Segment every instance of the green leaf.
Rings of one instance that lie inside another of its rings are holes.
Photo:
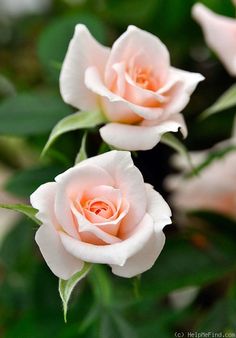
[[[87,159],[86,146],[87,133],[84,133],[82,140],[81,145],[79,152],[76,157],[75,164],[77,164],[86,159]]]
[[[64,58],[71,38],[72,38],[74,31],[76,25],[80,23],[84,24],[87,26],[91,33],[99,42],[104,43],[106,42],[106,29],[104,23],[96,16],[90,13],[81,12],[76,14],[68,15],[57,18],[48,25],[42,33],[39,40],[38,47],[38,53],[39,59],[41,63],[44,67],[47,75],[51,80],[58,81],[60,70],[58,66],[62,64]]]
[[[222,299],[217,302],[203,318],[200,317],[200,319],[196,328],[198,332],[216,332],[229,333],[224,337],[235,337],[236,323],[235,317],[236,309],[236,298],[232,299]]]
[[[191,217],[197,218],[205,224],[206,224],[214,230],[219,232],[221,236],[223,236],[227,237],[232,236],[232,238],[235,238],[236,234],[236,220],[231,217],[228,215],[219,212],[206,210],[191,210],[187,212],[187,215]]]
[[[27,216],[32,220],[39,225],[41,225],[41,222],[37,219],[35,215],[37,214],[38,210],[28,205],[22,204],[0,204],[0,208],[2,208],[16,211],[21,213]]]
[[[94,303],[90,310],[86,315],[84,320],[81,323],[79,327],[79,333],[84,333],[98,318],[100,314],[100,308],[99,304],[95,303]]]
[[[88,263],[84,263],[84,266],[82,270],[76,273],[68,280],[59,279],[59,290],[60,296],[62,300],[63,304],[64,317],[64,321],[67,322],[67,315],[68,303],[72,292],[75,287],[80,280],[85,277],[90,270],[92,266],[92,265]]]
[[[102,311],[100,315],[100,324],[98,337],[101,338],[111,338],[115,337],[126,338],[137,338],[137,334],[133,328],[119,312],[115,311],[112,309],[102,309]]]
[[[96,298],[98,303],[102,304],[105,308],[111,304],[112,300],[112,285],[109,277],[106,270],[102,265],[97,264],[95,265],[94,265],[93,269],[89,277],[89,280],[92,286],[94,294]]]
[[[93,111],[95,112],[79,112],[68,116],[63,119],[54,127],[44,148],[42,153],[42,157],[44,155],[55,140],[61,135],[67,132],[76,130],[81,129],[92,128],[96,126],[105,122],[105,118],[102,114],[102,113],[98,111]]]
[[[119,336],[123,338],[137,338],[137,335],[134,329],[129,323],[122,315],[117,312],[111,312],[111,314],[115,323],[117,328],[115,332],[119,332]]]
[[[161,142],[169,146],[176,151],[182,156],[185,158],[192,172],[196,171],[195,170],[193,165],[191,159],[190,155],[187,149],[184,144],[177,139],[172,133],[165,133],[161,138]]]
[[[1,74],[0,75],[0,97],[6,97],[11,96],[16,94],[16,91],[14,86],[10,81],[10,80]]]
[[[221,96],[220,97],[213,105],[206,110],[200,115],[200,119],[204,119],[214,114],[236,106],[236,84],[234,84]]]
[[[7,182],[4,188],[9,192],[21,197],[27,197],[37,189],[40,185],[45,183],[49,181],[53,181],[57,175],[65,170],[65,166],[49,166],[45,167],[39,167],[31,168],[16,172]]]
[[[9,135],[26,136],[46,133],[50,131],[57,121],[64,117],[70,113],[69,107],[64,104],[60,98],[55,95],[49,95],[35,94],[22,94],[10,97],[3,101],[0,106],[0,134]]]
[[[230,273],[236,271],[235,252],[235,241],[232,235],[228,236],[214,229],[210,232],[204,233],[181,234],[167,239],[165,246],[154,267],[143,275],[140,290],[141,297],[153,298],[154,297],[161,297],[172,291],[183,287],[196,285],[197,286],[205,285],[218,280]],[[194,243],[195,234],[201,236],[205,242],[202,248]],[[223,221],[220,227],[224,227]]]

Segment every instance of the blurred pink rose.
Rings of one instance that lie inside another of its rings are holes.
[[[74,35],[71,41],[63,64],[60,79],[60,89],[64,101],[79,109],[87,111],[101,109],[110,123],[100,129],[101,136],[105,142],[119,149],[132,150],[145,150],[153,148],[159,141],[163,133],[170,132],[176,132],[180,127],[184,136],[188,135],[183,117],[180,113],[189,101],[191,95],[198,83],[204,79],[202,75],[181,70],[171,67],[169,53],[164,44],[155,36],[134,26],[129,26],[126,32],[117,39],[111,49],[104,47],[94,40],[85,26],[80,24],[76,26]]]
[[[182,166],[183,174],[173,175],[167,178],[166,183],[167,188],[172,192],[171,201],[173,206],[178,210],[184,212],[192,210],[209,210],[221,213],[236,218],[236,152],[230,152],[222,158],[215,160],[211,164],[201,171],[199,175],[189,178],[184,178],[184,170],[181,163],[177,163],[181,169]],[[191,154],[196,166],[205,161],[208,156],[208,151],[204,152],[194,153]],[[179,162],[177,158],[174,163]]]
[[[160,195],[149,185],[144,183],[141,173],[134,165],[129,152],[113,151],[86,160],[56,177],[54,182],[47,183],[39,187],[31,196],[31,204],[39,210],[37,217],[43,222],[36,234],[36,241],[46,262],[55,275],[64,279],[68,279],[76,272],[82,269],[84,262],[99,263],[110,265],[114,274],[125,277],[131,277],[141,273],[151,268],[162,249],[165,241],[165,237],[162,230],[165,225],[170,223],[171,212],[167,204]]]
[[[236,20],[233,18],[222,16],[215,13],[210,10],[202,4],[198,3],[193,6],[192,13],[193,17],[200,25],[203,31],[206,42],[212,50],[216,53],[227,70],[232,76],[236,76]]]

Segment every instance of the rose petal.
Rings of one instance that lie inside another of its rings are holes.
[[[130,152],[118,151],[112,151],[107,153],[87,159],[83,163],[95,164],[95,163],[105,169],[114,179],[115,183],[113,186],[119,188],[126,200],[129,204],[129,211],[122,222],[123,231],[127,231],[128,232],[141,221],[146,211],[146,193],[143,179],[142,175],[138,169],[134,165],[131,156]]]
[[[60,238],[57,232],[53,226],[46,224],[42,224],[36,233],[35,239],[45,260],[47,264],[54,274],[58,277],[66,280],[70,278],[73,274],[79,271],[83,268],[84,263],[80,259],[76,258],[66,251],[63,246]]]
[[[126,32],[121,35],[115,42],[112,47],[111,52],[109,58],[107,62],[105,74],[105,81],[106,85],[110,88],[111,81],[113,81],[114,71],[112,67],[114,64],[122,62],[124,60],[132,60],[132,57],[137,53],[137,49],[140,49],[145,52],[145,60],[143,59],[144,66],[152,64],[154,69],[158,69],[158,73],[160,82],[164,82],[167,75],[169,64],[169,53],[165,45],[155,36],[134,26],[129,26]]]
[[[86,191],[83,197],[83,199],[90,200],[92,200],[96,198],[100,198],[108,200],[110,202],[119,210],[121,205],[122,199],[122,194],[120,190],[112,187],[112,186],[101,185],[99,186],[93,187],[93,188]]]
[[[122,97],[124,96],[126,90],[125,71],[125,65],[122,61],[121,63],[114,64],[112,67],[116,74],[116,78],[114,82],[114,84],[112,84],[112,88],[110,88],[112,91]]]
[[[108,99],[112,103],[123,103],[126,111],[130,110],[136,113],[142,118],[148,119],[152,120],[158,117],[163,113],[163,109],[160,107],[147,107],[139,106],[123,98],[112,92],[106,87],[102,81],[98,71],[95,67],[89,67],[85,73],[85,83],[88,88],[95,93],[99,95]],[[108,116],[112,116],[112,112],[110,112]],[[110,105],[111,110],[113,105]]]
[[[143,118],[138,115],[133,111],[131,109],[127,103],[127,102],[118,101],[114,102],[113,100],[112,102],[108,99],[109,98],[103,97],[101,101],[102,108],[104,113],[109,121],[119,122],[123,123],[134,124],[141,122]]]
[[[111,265],[112,269],[112,272],[116,275],[123,277],[130,278],[142,273],[146,271],[152,267],[161,252],[165,242],[165,236],[161,230],[159,233],[154,233],[146,243],[144,247],[134,255],[127,260],[123,266],[115,265]]]
[[[170,209],[168,205],[161,195],[156,191],[153,188],[150,184],[145,184],[146,188],[148,201],[147,206],[147,213],[153,218],[155,225],[155,231],[158,232],[162,230],[164,226],[172,223],[170,218],[172,214]]]
[[[57,184],[54,182],[50,182],[42,185],[32,194],[31,193],[30,199],[31,205],[35,208],[39,210],[39,211],[36,215],[39,220],[43,223],[45,223],[43,222],[54,224],[52,225],[58,229],[60,228],[60,227],[55,216],[54,204],[54,200],[56,192],[56,188]]]
[[[180,127],[185,137],[187,132],[183,118],[179,113],[179,116],[173,116],[168,120],[160,123],[160,125],[152,126],[136,126],[117,123],[110,123],[100,128],[100,133],[103,140],[107,143],[119,149],[129,150],[131,151],[152,149],[160,140],[162,135],[167,132],[177,132]]]
[[[160,141],[161,135],[157,133],[155,127],[137,126],[123,124],[117,123],[109,123],[104,126],[99,130],[102,138],[105,142],[119,149],[134,151],[139,150],[147,150],[152,148]]]
[[[158,91],[153,91],[143,88],[139,86],[126,74],[126,92],[124,98],[131,103],[132,103],[138,106],[149,108],[161,108],[162,104],[170,99],[158,93]]]
[[[149,90],[141,87],[135,82],[133,80],[130,76],[126,71],[124,62],[116,64],[112,65],[116,73],[116,78],[111,88],[110,88],[112,92],[122,97],[129,102],[137,105],[149,107],[156,107],[162,103],[168,100],[167,98],[160,94],[156,91]]]
[[[116,238],[113,237],[117,235],[117,234],[121,220],[127,215],[129,209],[129,205],[127,202],[123,208],[122,212],[114,219],[107,221],[108,220],[101,222],[95,223],[97,222],[92,222],[88,219],[85,217],[86,213],[83,214],[79,212],[77,208],[71,203],[71,209],[74,215],[77,220],[79,231],[79,233],[84,232],[89,232],[93,233],[104,242],[106,243],[111,242],[116,242],[120,241]],[[110,237],[108,236],[106,241],[105,237],[100,237],[103,236],[107,236],[105,235],[107,234],[103,235],[104,232],[113,236]],[[98,228],[98,230],[96,229],[94,228]]]
[[[80,24],[76,26],[74,35],[70,43],[62,68],[60,76],[60,88],[61,94],[65,102],[79,109],[85,110],[93,110],[98,108],[97,98],[95,94],[90,91],[85,85],[84,80],[84,74],[86,69],[90,66],[96,66],[99,72],[104,73],[104,69],[110,50],[107,48],[99,44],[91,35],[86,26]]]
[[[221,60],[227,70],[231,75],[236,76],[236,51],[235,47],[236,25],[236,19],[219,15],[215,13],[210,10],[202,4],[198,3],[193,6],[192,11],[192,15],[194,19],[198,22],[203,30],[204,36],[207,43],[212,50],[214,50]]]
[[[131,257],[142,249],[146,244],[148,242],[154,231],[153,222],[152,218],[146,213],[141,221],[134,230],[130,237],[118,243],[103,246],[99,245],[95,245],[87,243],[82,242],[73,238],[69,236],[64,232],[60,232],[60,236],[63,244],[65,248],[69,253],[78,258],[84,261],[95,263],[108,264],[112,264],[123,266],[129,257]]]
[[[77,220],[78,223],[79,233],[88,232],[94,235],[98,238],[102,240],[104,242],[108,244],[111,244],[116,243],[122,241],[117,237],[112,235],[104,231],[99,227],[97,225],[90,222],[72,205],[71,204],[71,209],[73,213]],[[111,222],[111,227],[113,224],[113,222]]]
[[[178,113],[183,110],[188,103],[191,95],[195,89],[199,82],[204,80],[204,78],[201,74],[182,70],[171,67],[170,73],[171,73],[169,81],[173,83],[170,78],[172,77],[176,80],[175,84],[170,87],[168,91],[164,92],[164,87],[162,90],[163,95],[167,95],[169,97],[169,101],[165,104],[164,103],[165,114],[174,114]]]
[[[101,222],[102,221],[96,222],[92,222],[90,217],[90,219],[87,218],[90,224],[99,228],[109,234],[116,236],[119,230],[120,224],[122,220],[128,213],[129,209],[129,205],[127,203],[126,206],[121,213],[118,214],[116,218]]]
[[[81,164],[74,167],[68,170],[54,179],[58,182],[58,187],[55,199],[55,211],[58,221],[67,233],[74,237],[78,237],[78,233],[72,216],[70,206],[71,200],[77,201],[78,195],[82,195],[83,191],[89,189],[97,185],[113,185],[114,181],[110,175],[103,169],[95,165],[85,165],[83,161]]]
[[[161,134],[161,135],[167,132],[176,132],[180,129],[181,132],[184,138],[186,138],[188,133],[184,118],[182,114],[174,114],[167,117],[158,119],[151,121],[144,121],[139,125],[149,127],[155,127],[157,132]]]

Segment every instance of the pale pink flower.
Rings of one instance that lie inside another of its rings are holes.
[[[42,223],[36,234],[36,241],[48,265],[55,275],[64,279],[68,279],[76,272],[81,270],[85,262],[106,264],[110,265],[114,274],[125,277],[132,277],[145,271],[152,266],[163,248],[165,237],[162,230],[165,225],[170,223],[171,212],[167,204],[160,195],[149,184],[145,184],[139,170],[134,166],[129,152],[113,151],[86,160],[56,177],[54,182],[43,184],[31,195],[31,204],[39,210],[37,217]]]
[[[191,95],[199,82],[203,80],[203,76],[197,73],[192,73],[171,67],[169,53],[164,44],[155,36],[134,26],[129,26],[126,32],[115,41],[111,49],[102,46],[92,37],[84,25],[80,24],[76,26],[74,35],[71,41],[63,64],[60,79],[60,89],[64,101],[79,109],[88,111],[101,109],[109,122],[99,130],[103,140],[116,148],[128,150],[145,150],[153,148],[160,140],[162,134],[168,132],[176,132],[180,128],[184,136],[188,135],[183,116],[180,113],[188,103]]]
[[[232,76],[236,76],[236,19],[219,15],[213,12],[202,4],[198,3],[193,6],[192,11],[193,18],[199,23],[203,31],[206,42],[211,49],[216,53],[223,64],[227,70]]]
[[[199,173],[199,175],[188,178],[184,178],[185,172],[184,168],[178,159],[174,161],[183,170],[182,174],[169,176],[166,181],[166,187],[172,192],[171,199],[172,204],[175,208],[183,213],[183,212],[195,210],[208,210],[217,212],[236,218],[236,152],[230,152],[222,158],[217,159]],[[205,151],[198,153],[190,153],[196,165],[202,163],[209,157],[209,151]]]

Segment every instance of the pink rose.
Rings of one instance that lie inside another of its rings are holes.
[[[183,212],[194,210],[209,210],[221,213],[236,218],[236,152],[230,152],[222,158],[218,159],[201,171],[199,175],[188,179],[184,178],[184,175],[173,175],[167,178],[166,183],[168,189],[172,191],[171,201],[173,205],[179,211]],[[209,151],[204,151],[206,152],[192,153],[191,156],[197,166],[207,159],[209,155]],[[180,168],[184,171],[183,167],[180,164]]]
[[[192,13],[193,17],[200,25],[203,31],[206,42],[211,49],[216,53],[227,70],[231,75],[236,76],[236,21],[235,19],[219,15],[213,12],[202,4],[198,3],[193,6]]]
[[[41,220],[42,224],[36,234],[36,241],[48,265],[55,275],[64,279],[68,279],[76,272],[82,269],[84,262],[99,263],[110,265],[114,274],[125,277],[131,277],[141,273],[151,268],[162,249],[165,241],[165,237],[162,230],[165,225],[170,223],[171,212],[167,204],[159,194],[149,184],[145,184],[139,170],[134,166],[129,152],[113,151],[86,160],[56,177],[54,182],[43,184],[31,195],[31,204],[39,210],[37,217]]]
[[[94,110],[102,110],[110,123],[100,129],[100,134],[104,141],[119,149],[132,150],[145,150],[153,148],[160,140],[162,134],[170,131],[175,132],[180,128],[185,137],[187,134],[186,125],[180,112],[188,103],[191,95],[198,83],[204,79],[202,75],[181,70],[171,67],[169,53],[164,44],[155,36],[134,26],[129,26],[126,32],[117,39],[111,49],[104,47],[94,40],[85,26],[80,24],[76,26],[74,35],[71,41],[63,64],[60,79],[60,89],[64,101],[79,109],[87,111]]]

